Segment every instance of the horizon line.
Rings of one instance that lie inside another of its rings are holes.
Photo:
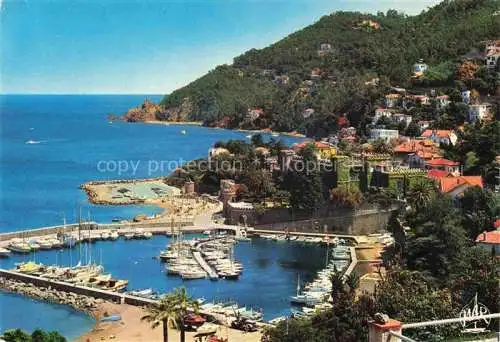
[[[51,96],[49,95],[58,96],[83,95],[117,95],[115,96],[124,95],[144,95],[165,96],[169,94],[161,93],[0,93],[0,96],[24,95],[43,96]]]

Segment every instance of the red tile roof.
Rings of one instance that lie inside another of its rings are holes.
[[[311,142],[313,141],[307,141],[307,140],[300,143],[294,144],[294,148],[299,149],[301,149],[311,143],[314,143],[314,146],[318,149],[327,149],[331,148],[327,143],[319,141]]]
[[[442,177],[437,180],[440,187],[440,191],[443,193],[448,193],[450,192],[459,186],[463,185],[476,186],[483,187],[482,180],[480,176],[461,176],[457,177]]]
[[[448,171],[441,170],[437,170],[433,169],[434,170],[429,170],[427,175],[428,175],[429,178],[435,179],[437,180],[444,177],[447,177],[451,175]]]
[[[425,162],[427,164],[425,165],[436,166],[457,166],[461,165],[457,162],[449,160],[442,158],[435,158],[437,159],[432,159]]]
[[[433,131],[429,129],[427,129],[421,134],[421,138],[422,137],[428,138],[432,136]]]
[[[486,232],[486,231],[478,235],[476,239],[476,243],[493,244],[500,244],[500,231],[496,230],[494,231]]]

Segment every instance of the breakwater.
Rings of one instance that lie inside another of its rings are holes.
[[[178,227],[182,227],[193,226],[194,222],[194,218],[189,220],[173,220],[169,222],[137,222],[115,223],[110,223],[84,222],[80,224],[77,223],[64,225],[46,227],[3,233],[0,234],[0,241],[6,241],[15,238],[28,238],[56,234],[61,232],[63,233],[76,232],[79,228],[82,235],[89,230],[122,230],[142,228],[146,230],[150,230],[153,234],[160,234],[172,231],[172,225],[177,228]],[[204,231],[201,227],[197,230]]]
[[[63,292],[51,287],[41,288],[32,283],[28,283],[10,278],[0,277],[0,289],[6,292],[19,294],[44,301],[51,303],[62,304],[70,306],[79,311],[86,313],[95,318],[98,307],[99,304],[103,303],[104,299],[97,299],[92,297],[71,292]]]

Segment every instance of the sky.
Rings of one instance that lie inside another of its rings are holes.
[[[231,64],[233,58],[251,48],[262,48],[316,21],[322,16],[338,10],[356,10],[364,12],[385,11],[392,8],[411,14],[416,14],[439,0],[186,0],[19,0],[0,0],[0,93],[7,94],[15,93],[64,94],[72,93],[133,94],[166,94],[194,80],[220,64]]]

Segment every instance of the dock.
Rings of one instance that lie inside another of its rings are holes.
[[[199,251],[194,251],[193,254],[194,259],[195,259],[203,270],[209,275],[210,279],[217,279],[219,278],[218,275],[214,269],[209,265],[206,262]]]

